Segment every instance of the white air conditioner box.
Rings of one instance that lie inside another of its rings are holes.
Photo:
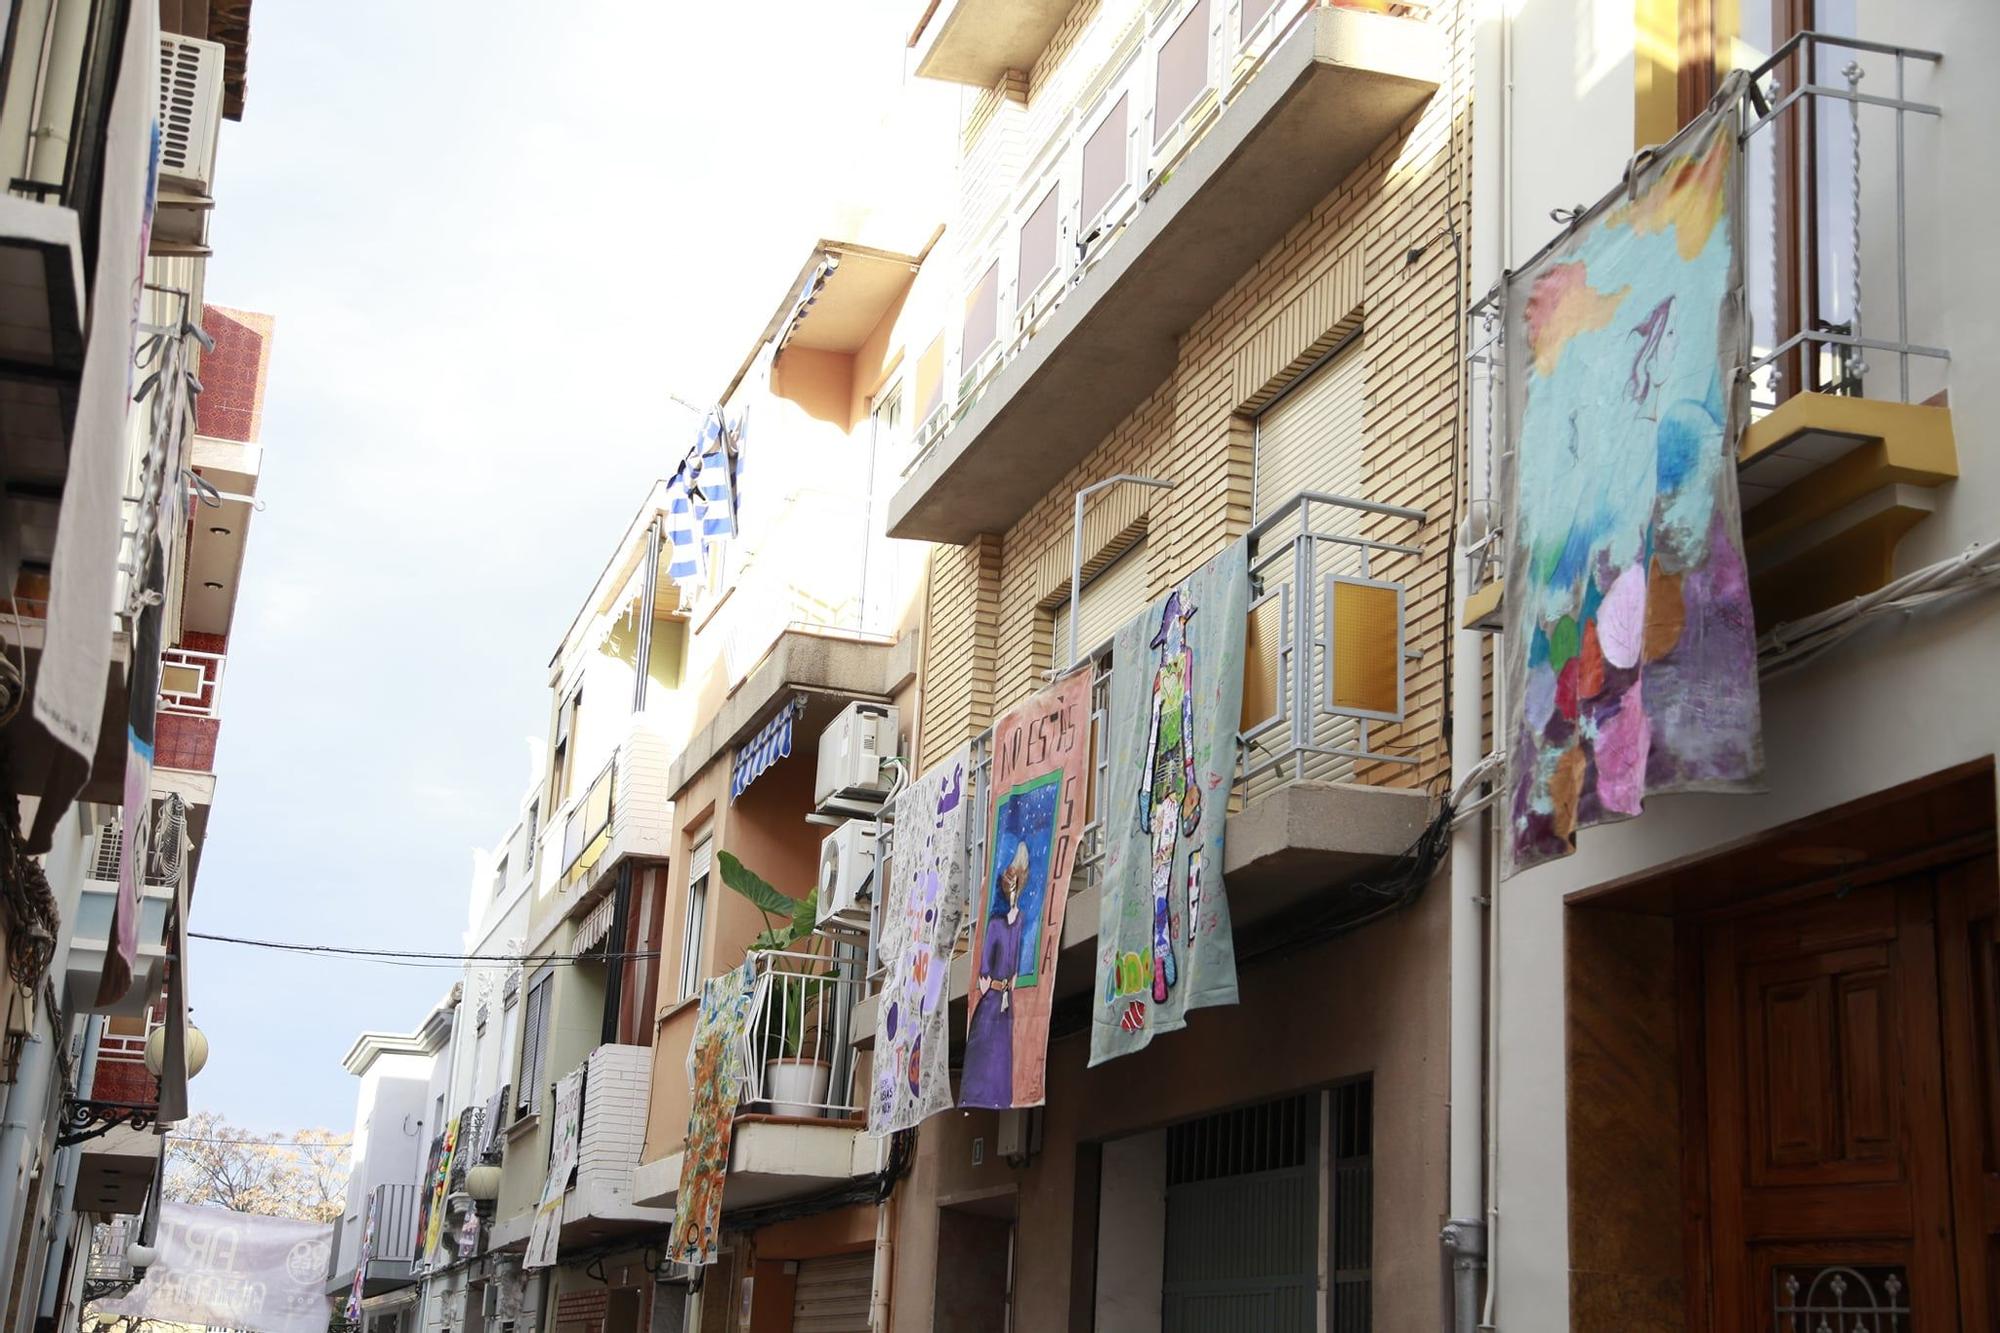
[[[822,812],[852,815],[872,815],[885,803],[894,778],[884,761],[897,752],[899,721],[898,709],[889,705],[861,702],[848,705],[824,731],[819,744],[814,806]]]
[[[855,820],[842,825],[821,841],[817,921],[821,926],[835,921],[865,927],[877,860],[878,830],[872,821]]]
[[[221,44],[174,34],[162,34],[160,51],[159,114],[161,140],[159,171],[162,181],[205,196],[211,192],[222,105],[225,48]]]

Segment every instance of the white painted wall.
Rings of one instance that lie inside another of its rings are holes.
[[[1162,1326],[1166,1217],[1165,1129],[1106,1142],[1102,1149],[1095,1306],[1096,1333],[1153,1333]]]
[[[1810,668],[1768,684],[1764,693],[1765,795],[1658,797],[1640,820],[1581,832],[1577,855],[1523,874],[1500,887],[1498,1124],[1500,1225],[1494,1241],[1501,1329],[1564,1328],[1568,1321],[1563,959],[1563,898],[1575,891],[1730,842],[2000,749],[2000,710],[1989,683],[2000,656],[2000,595],[1874,629]],[[1954,356],[1945,380],[1954,414],[1962,479],[1939,493],[1939,511],[1903,542],[1898,561],[1906,570],[2000,537],[2000,453],[1993,426],[2000,406],[2000,332],[1991,314],[2000,300],[2000,254],[1989,240],[2000,188],[1992,132],[2000,120],[2000,83],[1972,53],[2000,49],[2000,7],[1973,0],[1914,6],[1858,0],[1859,35],[1948,52],[1935,74],[1911,73],[1909,95],[1943,105],[1941,124],[1911,123],[1907,174],[1912,338],[1947,345]],[[1519,263],[1554,233],[1546,209],[1591,202],[1618,180],[1631,150],[1633,96],[1630,0],[1519,0],[1511,9],[1512,96],[1500,60],[1503,0],[1488,0],[1479,32],[1474,243],[1476,288],[1483,291],[1504,264]],[[1864,119],[1864,273],[1880,276],[1864,290],[1864,330],[1880,331],[1893,310],[1893,274],[1879,248],[1893,236],[1881,157],[1894,151],[1885,123]],[[1895,396],[1893,360],[1877,356],[1867,383],[1871,397]],[[1863,91],[1891,91],[1891,67],[1871,60]],[[1502,129],[1511,102],[1512,135]]]
[[[350,1272],[358,1259],[368,1197],[379,1185],[415,1182],[423,1168],[428,1147],[427,1098],[435,1061],[433,1056],[395,1053],[378,1055],[359,1076],[345,1219],[340,1232],[340,1257],[335,1272]]]

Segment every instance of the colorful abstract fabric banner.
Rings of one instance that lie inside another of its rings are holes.
[[[1507,874],[1572,852],[1576,829],[1638,815],[1648,793],[1750,788],[1763,768],[1754,627],[1741,541],[1735,462],[1741,425],[1745,345],[1736,218],[1740,162],[1733,115],[1715,110],[1669,153],[1653,161],[1612,205],[1584,219],[1550,253],[1509,279],[1506,333],[1509,414],[1516,432],[1504,621],[1510,815]]]
[[[580,1156],[580,1134],[585,1072],[581,1067],[560,1078],[555,1085],[550,1165],[534,1216],[523,1260],[524,1269],[547,1268],[557,1262],[565,1199]]]
[[[1237,984],[1230,917],[1223,884],[1224,827],[1236,760],[1243,687],[1243,653],[1249,598],[1248,543],[1241,540],[1180,583],[1117,633],[1113,644],[1107,708],[1108,793],[1090,1065],[1146,1047],[1156,1033],[1182,1029],[1187,1009],[1237,1002]]]
[[[744,1043],[755,980],[754,961],[746,961],[740,968],[706,980],[688,1062],[692,1098],[674,1219],[666,1255],[671,1261],[693,1265],[710,1265],[716,1258],[735,1111],[744,1081]]]
[[[952,1105],[949,1076],[948,985],[954,947],[967,902],[972,762],[969,742],[907,787],[893,802],[894,844],[879,931],[879,952],[887,970],[878,1010],[873,1089],[868,1106],[868,1132],[878,1136],[909,1128]]]
[[[437,1252],[444,1229],[444,1217],[452,1170],[460,1139],[461,1119],[455,1116],[446,1128],[435,1168],[429,1182],[430,1199],[426,1215],[427,1221],[421,1240],[420,1258],[427,1259]]]
[[[960,1106],[1007,1109],[1044,1103],[1048,1026],[1064,914],[1077,845],[1086,822],[1091,669],[1077,669],[1004,715],[992,730],[991,810],[973,940],[973,985],[968,998],[968,1031],[959,1101]]]

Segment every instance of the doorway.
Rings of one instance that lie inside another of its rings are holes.
[[[1685,1074],[1691,1090],[1687,1182],[1707,1195],[1690,1199],[1691,1314],[1697,1326],[1748,1333],[1802,1333],[1828,1326],[1861,1333],[1990,1329],[2000,1246],[2000,1058],[1996,1058],[1996,908],[2000,906],[1991,851],[1981,856],[1872,883],[1822,885],[1778,901],[1715,912],[1682,937],[1699,966],[1683,971],[1682,1012],[1701,1039],[1690,1046]]]

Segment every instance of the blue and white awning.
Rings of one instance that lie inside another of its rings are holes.
[[[803,713],[803,697],[795,697],[787,702],[753,737],[738,748],[732,771],[731,800],[736,799],[747,787],[772,766],[792,753],[794,721]]]

